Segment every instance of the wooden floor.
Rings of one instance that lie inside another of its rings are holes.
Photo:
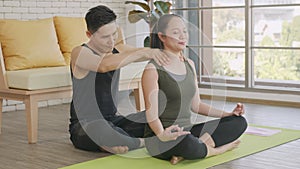
[[[53,106],[39,109],[39,140],[37,144],[27,144],[27,136],[25,116],[24,111],[7,112],[3,113],[3,120],[2,133],[0,136],[0,169],[53,169],[78,163],[109,155],[104,153],[94,153],[78,150],[73,147],[69,140],[68,128],[69,108],[68,104]],[[213,169],[277,169],[293,169],[300,168],[300,139],[292,142],[230,162],[213,167]],[[287,128],[300,130],[300,109],[295,108],[279,107],[262,105],[246,104],[247,113],[245,116],[249,123],[261,125]],[[225,103],[218,101],[212,104],[219,108],[223,108],[228,111],[234,107],[234,103]],[[124,105],[129,105],[123,103],[123,108],[121,103],[120,110],[125,112],[129,109]],[[204,101],[210,103],[210,101]]]

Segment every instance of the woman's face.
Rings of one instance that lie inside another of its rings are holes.
[[[165,31],[165,34],[159,33],[159,36],[164,45],[165,50],[169,50],[175,52],[181,52],[186,47],[188,39],[188,32],[184,23],[182,19],[178,17],[173,17],[169,22]]]

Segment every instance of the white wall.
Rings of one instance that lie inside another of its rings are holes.
[[[73,1],[67,0],[2,0],[0,3],[0,18],[9,19],[23,19],[21,20],[35,19],[51,17],[56,15],[65,16],[78,16],[76,17],[84,16],[88,9],[94,6],[101,4],[108,6],[115,11],[118,16],[124,16],[125,12],[124,5],[125,7],[124,0],[71,0]]]
[[[114,10],[118,17],[118,21],[121,25],[125,23],[124,19],[127,14],[125,12],[125,7],[124,0],[71,0],[73,1],[67,0],[0,0],[0,19],[12,19],[29,20],[36,19],[47,18],[55,16],[63,16],[84,17],[89,8],[102,4],[107,6]],[[17,101],[5,100],[3,104],[3,112],[7,111],[22,110],[25,108],[24,103]],[[69,103],[71,99],[59,99],[55,100],[44,101],[39,103],[39,107],[41,107],[65,103]]]
[[[125,21],[125,25],[120,24],[123,27],[125,34],[126,43],[137,47],[143,47],[145,37],[149,35],[150,31],[149,29],[149,25],[143,20],[141,20],[138,22],[133,24],[128,21],[127,14],[126,16],[125,14],[125,18],[121,20],[123,20]],[[134,10],[140,10],[145,11],[140,7],[136,5],[128,4],[126,5],[125,6],[125,13],[128,14],[129,11]],[[137,0],[135,1],[146,2],[143,0]]]

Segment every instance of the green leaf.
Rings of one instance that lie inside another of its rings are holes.
[[[151,22],[149,20],[148,13],[143,11],[137,10],[133,10],[131,11],[130,11],[128,15],[128,19],[130,23],[135,23],[141,20],[142,19],[144,19],[147,23]]]
[[[170,13],[170,9],[172,5],[170,2],[159,1],[155,1],[154,4],[157,9],[163,14],[165,14]]]
[[[149,17],[150,22],[149,23],[150,30],[152,30],[152,29],[154,25],[158,20],[159,18],[156,17],[152,15],[153,16]]]
[[[148,35],[144,40],[144,47],[150,47],[150,37]]]
[[[150,8],[148,4],[140,2],[132,1],[125,1],[125,4],[132,4],[137,5],[141,7],[145,10],[149,12],[150,10]]]
[[[155,9],[156,10],[152,11],[152,16],[156,17],[158,20],[160,18],[161,14],[159,10]]]

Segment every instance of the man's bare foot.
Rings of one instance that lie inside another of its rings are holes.
[[[143,138],[139,138],[140,142],[140,147],[139,145],[140,148],[145,147],[145,140]]]
[[[215,147],[215,143],[211,136],[207,133],[204,134],[199,138],[202,142],[211,147]]]
[[[123,154],[127,153],[129,149],[128,148],[127,146],[116,146],[112,147],[104,146],[100,146],[101,149],[110,153],[115,154]]]
[[[173,156],[170,161],[171,164],[175,165],[181,161],[185,159],[182,157]]]

